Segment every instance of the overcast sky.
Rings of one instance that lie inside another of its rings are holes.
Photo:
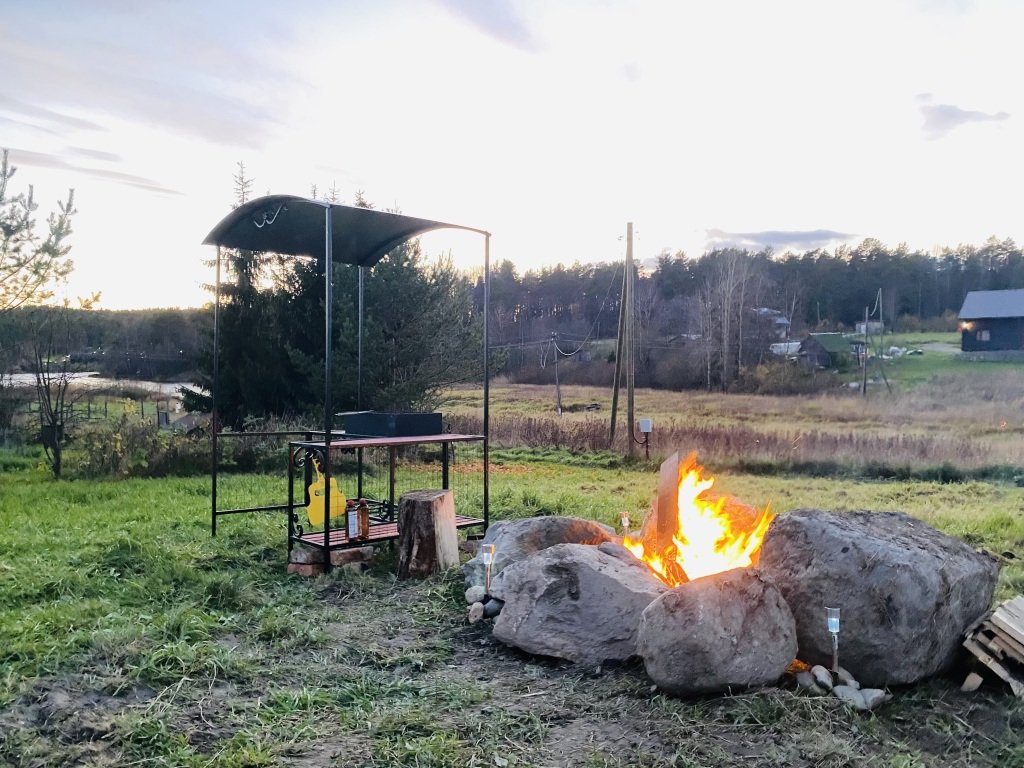
[[[621,259],[626,221],[635,221],[637,257],[650,258],[667,248],[695,256],[715,244],[804,249],[873,237],[918,248],[982,242],[990,236],[1024,239],[1024,88],[1020,87],[1019,33],[1024,27],[1024,4],[1015,0],[702,1],[524,0],[319,0],[145,3],[128,0],[6,0],[0,23],[0,142],[19,168],[12,191],[34,184],[43,215],[72,187],[76,190],[73,296],[101,290],[105,308],[202,304],[212,253],[199,243],[233,203],[232,175],[243,160],[258,193],[310,194],[312,184],[350,203],[359,189],[378,206],[492,231],[492,259],[510,259],[522,271],[548,264]],[[478,264],[483,250],[478,236],[434,233],[423,240],[431,255],[451,249],[460,264]]]

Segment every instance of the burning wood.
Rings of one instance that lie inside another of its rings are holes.
[[[768,508],[760,512],[726,496],[714,498],[707,495],[714,484],[714,478],[705,478],[693,452],[681,463],[677,452],[662,464],[659,480],[658,498],[650,516],[637,536],[627,535],[623,543],[668,584],[672,586],[715,573],[756,564],[759,548],[769,525],[774,517]]]

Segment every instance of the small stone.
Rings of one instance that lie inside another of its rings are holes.
[[[309,578],[315,577],[323,574],[323,566],[319,564],[288,563],[288,573],[295,574]]]
[[[832,688],[833,694],[845,703],[860,711],[866,711],[868,708],[861,691],[845,685],[837,685]]]
[[[865,706],[867,710],[873,710],[882,704],[890,700],[892,696],[888,694],[883,690],[871,688],[867,688],[858,691],[864,701]]]
[[[976,691],[981,685],[983,681],[983,677],[975,671],[968,674],[963,683],[960,690],[967,693]]]
[[[465,592],[465,597],[467,604],[482,603],[486,595],[486,590],[484,586],[479,585],[475,585],[468,588]]]
[[[362,547],[350,548],[331,551],[330,556],[331,565],[336,567],[349,566],[357,566],[349,569],[358,572],[362,570],[364,565],[368,567],[373,564],[375,557],[375,550],[373,546],[366,546]]]
[[[807,691],[815,695],[820,695],[824,691],[819,687],[813,674],[807,670],[802,670],[796,674],[796,680],[798,687]]]
[[[810,671],[817,684],[827,690],[832,690],[834,685],[831,672],[821,665],[814,665]]]
[[[320,549],[316,549],[299,545],[295,545],[289,553],[289,563],[294,564],[322,564],[324,561],[324,552]]]
[[[472,606],[470,607],[468,616],[470,624],[475,624],[481,620],[484,616],[484,605],[480,602],[474,602]]]
[[[504,601],[494,598],[490,598],[484,605],[483,609],[485,618],[494,618],[500,613],[504,605]]]
[[[859,690],[861,687],[859,682],[853,678],[852,674],[841,666],[836,669],[835,676],[838,683]]]

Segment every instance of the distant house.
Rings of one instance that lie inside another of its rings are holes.
[[[884,323],[880,321],[868,321],[865,328],[865,321],[856,322],[855,331],[858,335],[864,336],[866,332],[871,335],[881,335],[884,331]]]
[[[781,311],[764,307],[751,308],[751,312],[755,317],[757,322],[761,325],[765,327],[769,336],[781,340],[789,338],[790,322]]]
[[[961,348],[964,352],[1024,350],[1024,289],[972,291],[967,294],[959,314],[961,337]]]
[[[840,369],[849,367],[857,363],[864,350],[864,346],[862,341],[850,338],[840,333],[814,333],[809,335],[800,343],[799,356],[802,365],[809,370],[828,368]]]

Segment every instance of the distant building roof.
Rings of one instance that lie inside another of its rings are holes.
[[[840,333],[813,333],[808,336],[818,343],[823,348],[830,353],[851,353],[851,339]]]
[[[1024,289],[1011,289],[1007,290],[975,291],[968,292],[959,314],[959,319],[966,320],[988,318],[1001,318],[1024,317]]]

